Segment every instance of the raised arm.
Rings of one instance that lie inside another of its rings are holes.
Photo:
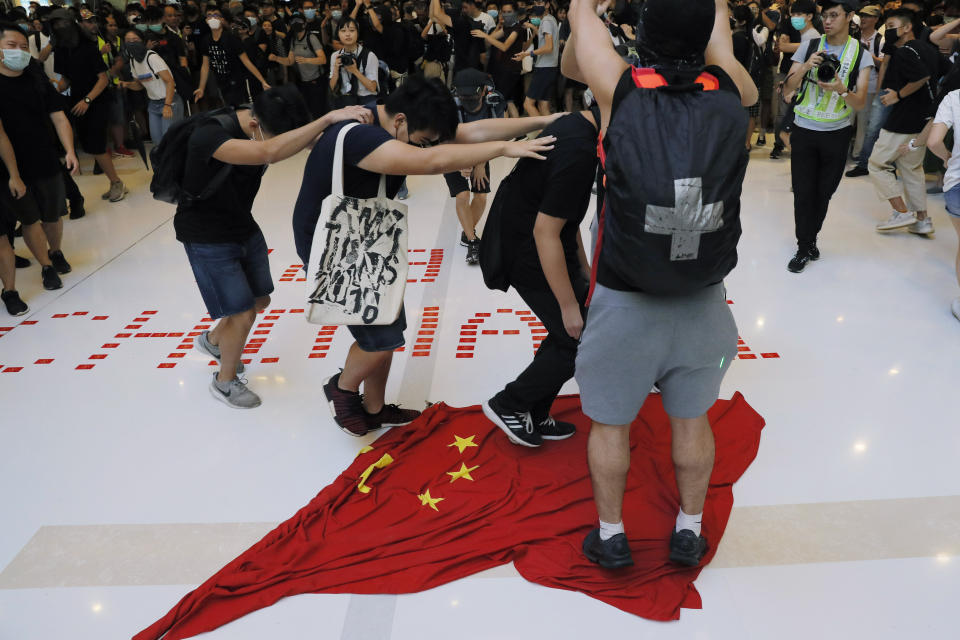
[[[442,7],[440,0],[431,0],[429,11],[429,18],[437,23],[448,27],[452,27],[452,20]]]
[[[552,149],[555,138],[549,136],[529,141],[515,142],[487,142],[476,144],[443,144],[428,148],[420,148],[406,143],[393,140],[382,145],[363,159],[357,166],[362,169],[376,173],[390,175],[435,175],[468,169],[501,156],[516,158],[526,157],[540,159],[545,159],[541,154]]]
[[[742,103],[746,108],[755,104],[759,97],[758,90],[748,72],[735,57],[733,53],[732,36],[730,28],[730,18],[726,0],[716,0],[716,12],[714,28],[705,52],[706,64],[719,66],[729,75],[736,85],[741,96]]]
[[[955,32],[960,26],[960,19],[956,19],[943,25],[930,34],[930,41],[934,46],[938,46],[951,35],[956,36]]]
[[[573,48],[575,59],[566,63],[569,70],[575,64],[575,70],[580,72],[574,75],[588,84],[601,110],[603,130],[609,124],[615,90],[620,78],[629,65],[616,53],[607,28],[596,13],[596,0],[572,0],[568,13],[571,29],[571,38],[567,45],[566,50]]]

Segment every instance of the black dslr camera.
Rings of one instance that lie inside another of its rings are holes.
[[[341,65],[345,68],[352,66],[356,63],[357,59],[354,53],[342,52],[340,56]]]
[[[841,65],[840,61],[836,55],[829,53],[821,53],[821,57],[822,61],[817,68],[817,79],[821,82],[825,83],[832,82],[836,77]]]

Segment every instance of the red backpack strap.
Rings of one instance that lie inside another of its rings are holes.
[[[632,67],[632,78],[637,88],[653,89],[667,85],[666,79],[652,68],[644,68]]]
[[[720,86],[719,81],[715,76],[707,72],[703,72],[698,77],[695,83],[703,85],[703,91],[712,91],[719,90]]]

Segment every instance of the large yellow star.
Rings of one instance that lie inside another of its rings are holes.
[[[443,498],[433,498],[430,494],[429,488],[425,493],[417,496],[421,501],[421,506],[428,506],[435,511],[440,511],[435,504],[445,499]]]
[[[452,472],[447,472],[447,474],[452,476],[450,481],[452,484],[455,480],[463,478],[473,481],[474,479],[471,477],[470,472],[478,468],[479,465],[469,468],[463,463],[461,463],[461,467],[458,471]]]
[[[467,438],[462,438],[459,436],[455,435],[455,442],[448,445],[448,447],[457,447],[461,455],[467,447],[478,447],[479,445],[472,440],[477,436],[473,435]]]

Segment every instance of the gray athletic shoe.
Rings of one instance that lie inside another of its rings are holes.
[[[212,357],[220,364],[221,356],[221,352],[219,346],[211,344],[208,339],[209,331],[204,331],[197,337],[195,345],[198,350]],[[237,368],[237,375],[241,374],[245,372],[245,366],[243,362],[239,362]]]
[[[117,202],[123,199],[129,192],[122,181],[112,182],[108,195],[108,200],[111,202]]]
[[[226,383],[219,382],[217,379],[217,372],[214,372],[210,387],[211,394],[217,399],[234,408],[243,409],[250,409],[255,408],[261,405],[261,400],[259,396],[247,388],[245,381],[237,377]]]

